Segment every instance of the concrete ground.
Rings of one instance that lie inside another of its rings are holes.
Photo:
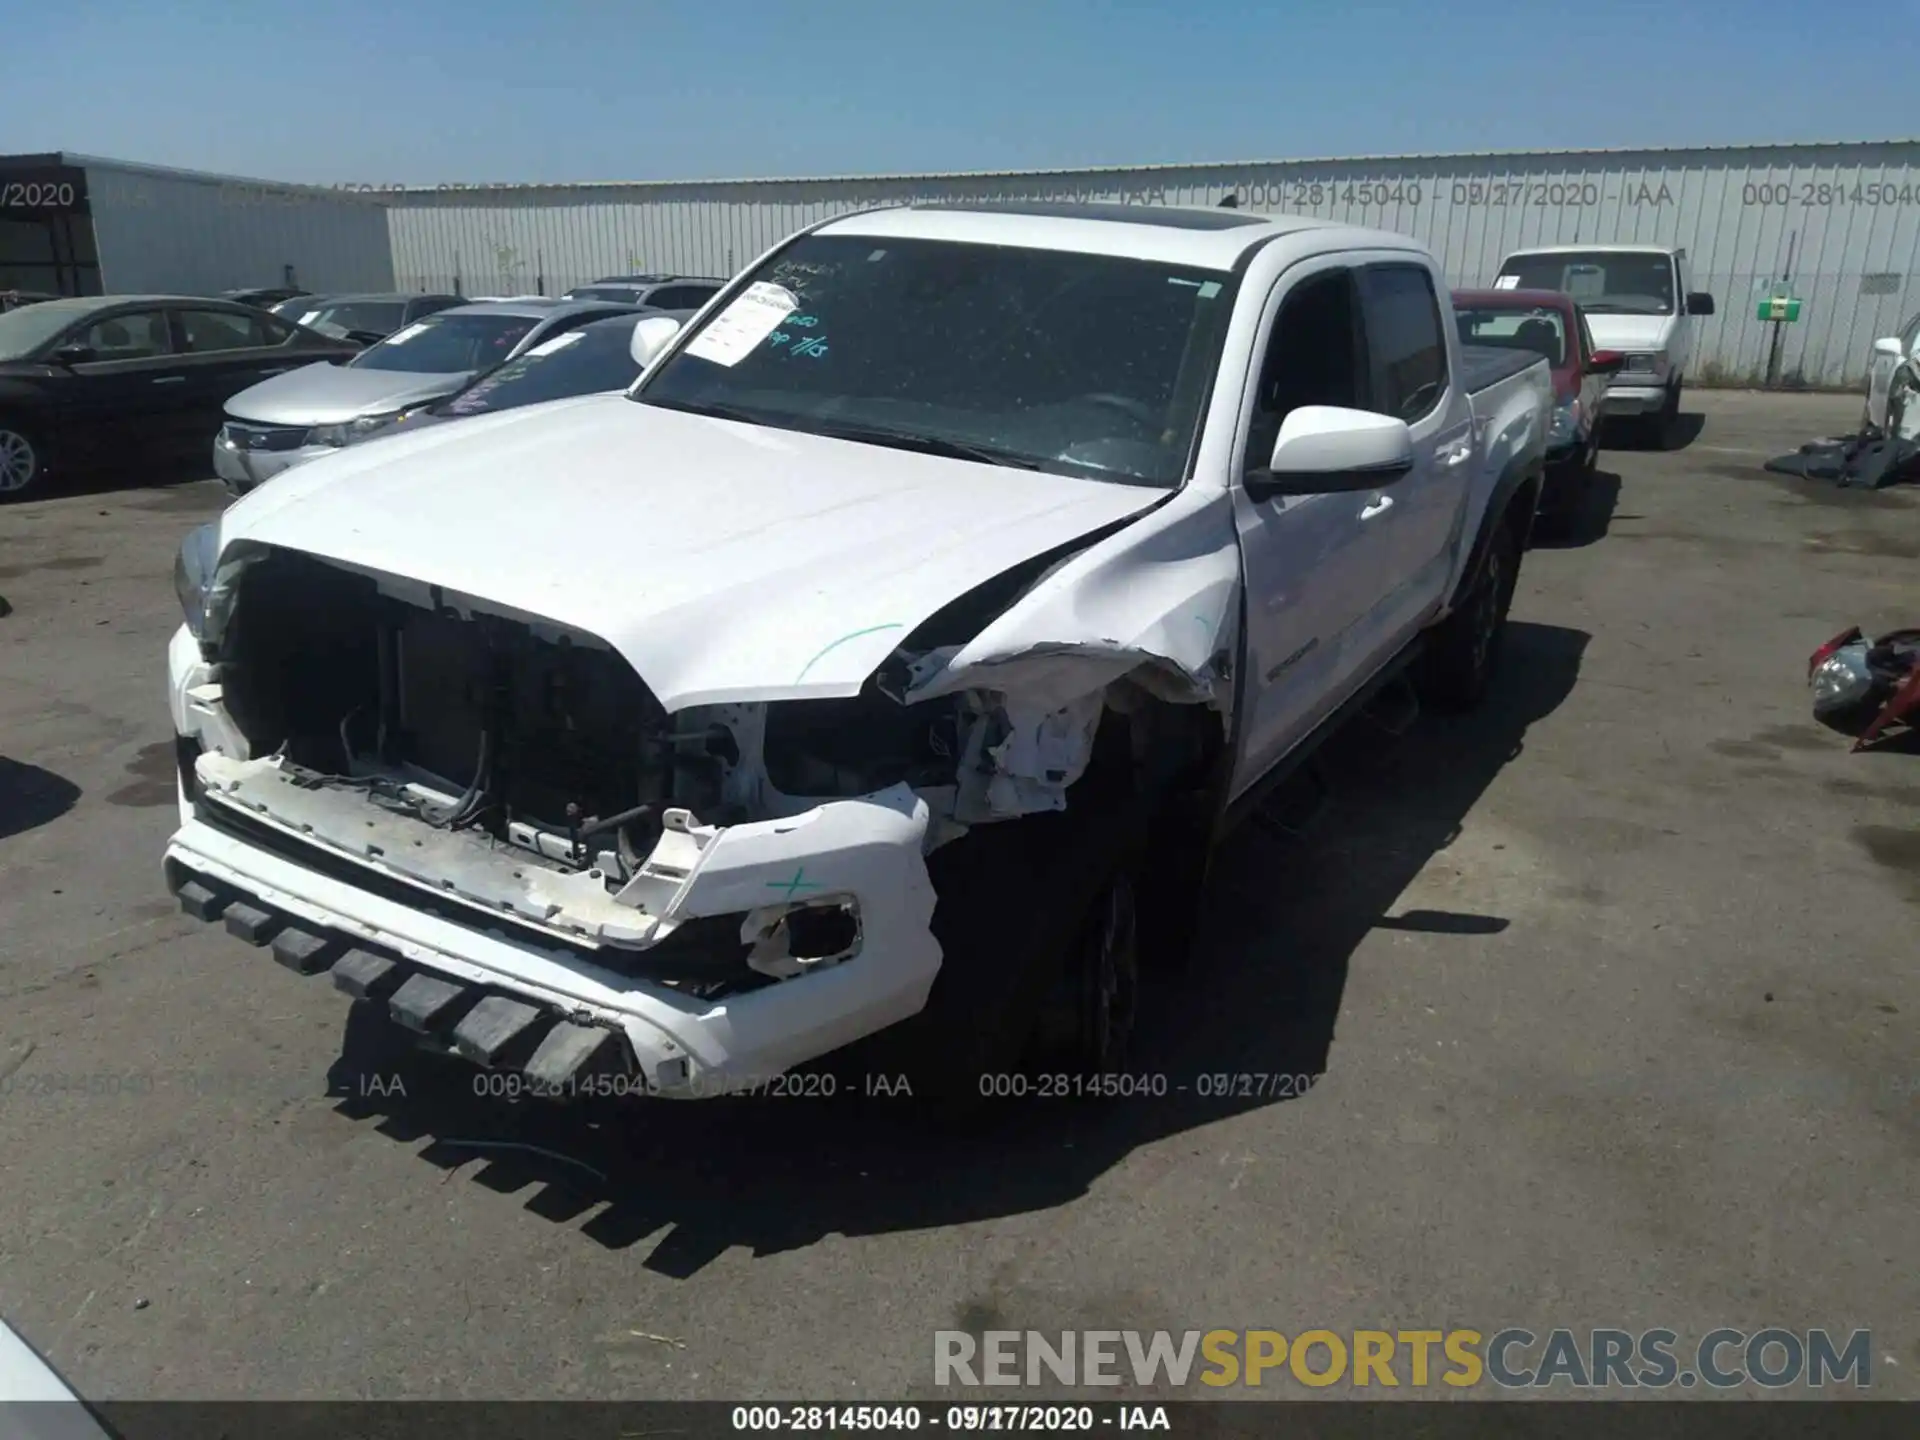
[[[1856,755],[1808,716],[1805,657],[1844,625],[1920,624],[1920,493],[1834,491],[1762,473],[1762,459],[1856,419],[1857,397],[1690,396],[1692,443],[1670,454],[1610,449],[1586,533],[1526,560],[1502,680],[1484,714],[1339,746],[1340,805],[1300,842],[1248,830],[1221,857],[1202,966],[1156,993],[1137,1068],[1170,1076],[1168,1095],[1092,1107],[1027,1104],[991,1139],[941,1139],[905,1103],[780,1100],[574,1115],[475,1099],[468,1074],[424,1063],[388,1078],[357,1066],[342,996],[175,912],[158,861],[174,819],[161,652],[179,614],[168,575],[180,534],[220,509],[211,484],[110,488],[0,509],[0,996],[0,1311],[90,1396],[928,1398],[936,1329],[1622,1327],[1873,1330],[1875,1394],[1920,1398],[1920,1281],[1912,1229],[1920,1186],[1920,772],[1913,752]],[[1196,1076],[1323,1073],[1309,1095],[1200,1098]]]

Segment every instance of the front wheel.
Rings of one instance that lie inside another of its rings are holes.
[[[1419,688],[1422,698],[1436,710],[1461,713],[1477,706],[1486,694],[1498,661],[1521,557],[1517,533],[1509,517],[1502,517],[1500,528],[1489,545],[1471,589],[1458,608],[1434,629],[1420,663]]]
[[[1049,1073],[1112,1074],[1125,1060],[1139,1008],[1142,927],[1137,884],[1147,833],[1132,797],[1068,793],[1068,810],[979,827],[929,857],[939,897],[933,923],[943,961],[924,1011],[873,1038],[869,1060],[909,1078],[911,1095],[952,1118],[977,1119],[984,1100],[1019,1091],[1013,1077],[1042,1061]]]
[[[37,489],[45,474],[44,456],[31,433],[13,421],[0,418],[0,501],[21,498]]]

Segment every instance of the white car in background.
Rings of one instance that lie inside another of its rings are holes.
[[[601,302],[573,302],[545,299],[523,302],[474,302],[443,309],[406,324],[343,364],[318,363],[275,376],[233,396],[225,405],[226,420],[213,442],[214,474],[237,496],[298,465],[333,454],[354,440],[390,425],[401,413],[455,393],[480,372],[533,350],[549,340],[597,320],[633,312],[637,307]]]
[[[1920,439],[1920,405],[1913,398],[1920,389],[1920,312],[1906,321],[1897,334],[1875,340],[1870,363],[1863,429],[1879,434],[1895,434],[1904,439]]]

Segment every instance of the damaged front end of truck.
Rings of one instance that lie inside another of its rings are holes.
[[[753,1086],[920,1013],[945,962],[935,907],[993,907],[997,897],[941,876],[939,852],[962,841],[980,847],[1071,804],[1098,753],[1117,755],[1142,787],[1189,783],[1216,761],[1231,725],[1239,556],[1225,507],[1190,494],[1033,558],[919,620],[853,694],[665,707],[620,649],[590,629],[424,581],[208,527],[188,538],[175,576],[187,620],[169,652],[183,820],[167,854],[168,882],[185,909],[386,1010],[425,1041],[559,1095],[590,1089],[695,1097]]]

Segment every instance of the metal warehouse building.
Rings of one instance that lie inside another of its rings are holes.
[[[1803,300],[1798,322],[1785,327],[1780,376],[1788,384],[1851,385],[1863,380],[1871,342],[1920,308],[1920,140],[1632,151],[1567,151],[1166,166],[1118,169],[773,180],[435,187],[390,195],[393,268],[401,288],[551,294],[604,275],[648,270],[729,275],[791,231],[840,212],[890,204],[1015,199],[1131,201],[1165,205],[1215,205],[1230,192],[1248,210],[1301,212],[1409,233],[1436,249],[1455,284],[1488,283],[1505,252],[1531,244],[1614,241],[1671,243],[1689,250],[1696,286],[1714,293],[1718,312],[1702,324],[1694,382],[1755,384],[1764,380],[1772,326],[1755,318],[1759,301],[1780,288]]]
[[[1696,287],[1714,292],[1718,312],[1702,324],[1692,382],[1746,384],[1763,382],[1774,328],[1755,316],[1761,299],[1784,292],[1802,301],[1797,322],[1783,326],[1779,377],[1787,384],[1855,386],[1863,380],[1871,343],[1920,309],[1920,140],[1685,149],[1437,155],[1081,170],[767,180],[420,187],[280,185],[69,155],[0,157],[0,289],[206,293],[244,286],[297,284],[316,291],[403,289],[552,294],[604,275],[648,270],[729,275],[793,230],[838,213],[881,205],[1002,199],[1119,200],[1168,205],[1214,205],[1230,193],[1249,211],[1296,211],[1401,231],[1431,244],[1456,284],[1488,283],[1503,253],[1528,244],[1622,241],[1670,243],[1689,250]]]
[[[317,187],[290,186],[58,153],[0,157],[0,288],[67,294],[132,293],[212,294],[230,288],[299,285],[318,292],[381,291],[395,288],[386,207],[372,199]]]

